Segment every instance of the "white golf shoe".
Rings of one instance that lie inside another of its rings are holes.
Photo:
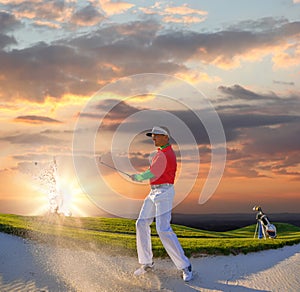
[[[140,276],[150,271],[153,271],[154,269],[154,263],[150,264],[141,265],[141,267],[137,269],[134,273],[134,276]]]
[[[182,275],[183,279],[185,282],[189,282],[193,277],[192,269],[191,265],[183,269],[182,270]]]

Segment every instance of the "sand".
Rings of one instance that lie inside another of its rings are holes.
[[[124,255],[113,256],[95,249],[83,250],[72,247],[66,248],[34,242],[10,235],[0,233],[0,291],[41,291],[115,291],[176,291],[180,292],[191,291],[293,291],[300,291],[300,245],[287,246],[279,249],[234,256],[211,256],[191,258],[194,272],[194,279],[188,283],[184,283],[180,276],[180,273],[169,259],[156,259],[155,271],[138,278],[134,277],[132,273],[138,266],[136,257]]]

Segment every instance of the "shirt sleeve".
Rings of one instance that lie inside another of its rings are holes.
[[[144,172],[137,174],[135,174],[135,180],[140,181],[141,181],[153,178],[155,177],[153,173],[149,170],[151,169],[149,169]]]

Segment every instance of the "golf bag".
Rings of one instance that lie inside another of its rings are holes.
[[[267,217],[263,212],[260,206],[255,206],[253,209],[253,211],[258,211],[258,214],[257,212],[256,217],[257,223],[254,237],[256,237],[256,233],[258,228],[258,237],[260,240],[263,236],[265,239],[267,235],[270,238],[275,239],[277,235],[277,231],[275,225],[271,224]]]

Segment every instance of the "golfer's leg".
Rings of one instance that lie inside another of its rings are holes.
[[[150,226],[153,221],[154,216],[155,212],[154,204],[148,196],[144,202],[140,212],[139,217],[136,222],[136,236],[137,250],[139,263],[143,265],[146,264],[151,264],[153,260],[152,246],[151,239],[151,231]]]
[[[178,269],[184,269],[190,265],[190,261],[185,255],[181,245],[180,244],[176,235],[173,231],[170,225],[173,196],[172,195],[171,199],[160,200],[156,202],[156,211],[158,215],[156,218],[156,225],[157,231],[162,242],[168,254]]]

